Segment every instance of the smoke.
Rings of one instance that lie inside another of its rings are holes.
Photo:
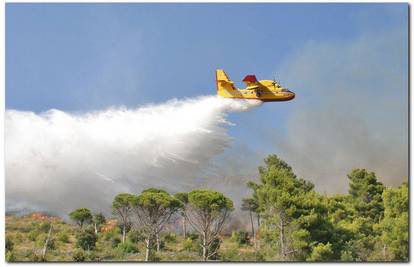
[[[276,143],[281,155],[294,169],[299,175],[314,182],[318,190],[330,193],[346,192],[348,187],[347,174],[354,168],[365,168],[375,172],[380,180],[390,186],[397,186],[408,177],[408,42],[406,29],[402,28],[365,33],[350,41],[307,42],[295,55],[289,57],[277,72],[297,94],[292,104],[293,109],[287,122],[287,134],[276,138]]]
[[[149,186],[163,188],[171,192],[175,192],[192,188],[198,183],[196,175],[207,166],[213,157],[223,152],[231,140],[224,127],[232,124],[225,119],[228,112],[242,112],[259,105],[260,101],[234,100],[208,96],[194,99],[172,100],[160,105],[150,105],[136,109],[116,108],[82,114],[72,114],[57,110],[51,110],[41,114],[7,109],[5,116],[6,211],[44,210],[62,215],[78,207],[86,207],[96,210],[108,210],[114,195],[123,192],[138,193]]]

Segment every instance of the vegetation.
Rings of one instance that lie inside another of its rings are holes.
[[[134,198],[134,196],[130,194],[126,193],[122,193],[118,195],[117,195],[114,200],[112,204],[113,214],[115,214],[120,220],[122,227],[122,242],[125,242],[126,236],[126,232],[129,225],[129,221],[132,210],[132,206],[131,204]]]
[[[145,261],[148,261],[153,258],[152,252],[154,241],[156,241],[156,249],[158,253],[160,250],[160,240],[159,235],[172,216],[181,206],[181,202],[177,199],[169,194],[165,191],[159,189],[152,188],[145,190],[138,196],[134,197],[131,204],[138,219],[145,237],[146,251]]]
[[[78,208],[68,215],[75,224],[69,224],[57,217],[34,214],[22,216],[6,215],[5,257],[7,261],[148,261],[319,261],[408,261],[408,215],[408,184],[404,183],[396,188],[386,187],[377,178],[375,174],[364,169],[354,169],[348,175],[349,189],[347,194],[327,196],[317,193],[312,183],[297,177],[290,166],[275,155],[269,155],[259,169],[260,180],[247,183],[252,194],[235,207],[231,199],[219,192],[200,189],[173,195],[161,189],[150,188],[137,195],[122,193],[115,197],[112,204],[114,218],[106,217],[101,213],[93,213],[88,208]],[[225,229],[231,213],[235,208],[241,208],[246,216],[245,224]]]
[[[85,208],[79,208],[79,209],[72,211],[69,215],[70,218],[78,224],[81,229],[85,223],[89,223],[92,219],[92,215],[89,209]]]

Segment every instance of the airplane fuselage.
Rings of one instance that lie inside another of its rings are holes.
[[[249,99],[255,99],[260,100],[265,102],[282,101],[287,101],[291,100],[295,97],[294,93],[286,89],[281,87],[280,85],[275,82],[271,80],[260,80],[256,85],[249,87],[249,86],[244,89],[239,89],[234,87],[230,88],[228,86],[226,90],[218,90],[218,95],[224,97],[228,98]]]

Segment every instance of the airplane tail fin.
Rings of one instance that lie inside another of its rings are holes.
[[[224,70],[220,69],[219,69],[217,70],[216,71],[216,77],[217,91],[224,90],[234,90],[235,88],[232,81],[230,80]]]

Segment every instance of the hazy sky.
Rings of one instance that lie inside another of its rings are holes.
[[[408,174],[408,4],[6,4],[6,109],[41,112],[53,109],[74,112],[85,112],[123,105],[132,108],[151,103],[159,103],[175,98],[184,98],[215,94],[214,69],[223,67],[239,87],[245,74],[256,74],[259,79],[276,79],[297,93],[296,100],[284,103],[267,103],[248,112],[229,114],[228,120],[237,125],[228,127],[233,144],[223,157],[233,164],[230,168],[251,174],[266,153],[278,153],[302,175],[311,180],[323,191],[343,192],[346,187],[346,174],[352,167],[365,167],[377,172],[387,184],[398,185]],[[229,171],[225,166],[219,166],[218,174]]]

